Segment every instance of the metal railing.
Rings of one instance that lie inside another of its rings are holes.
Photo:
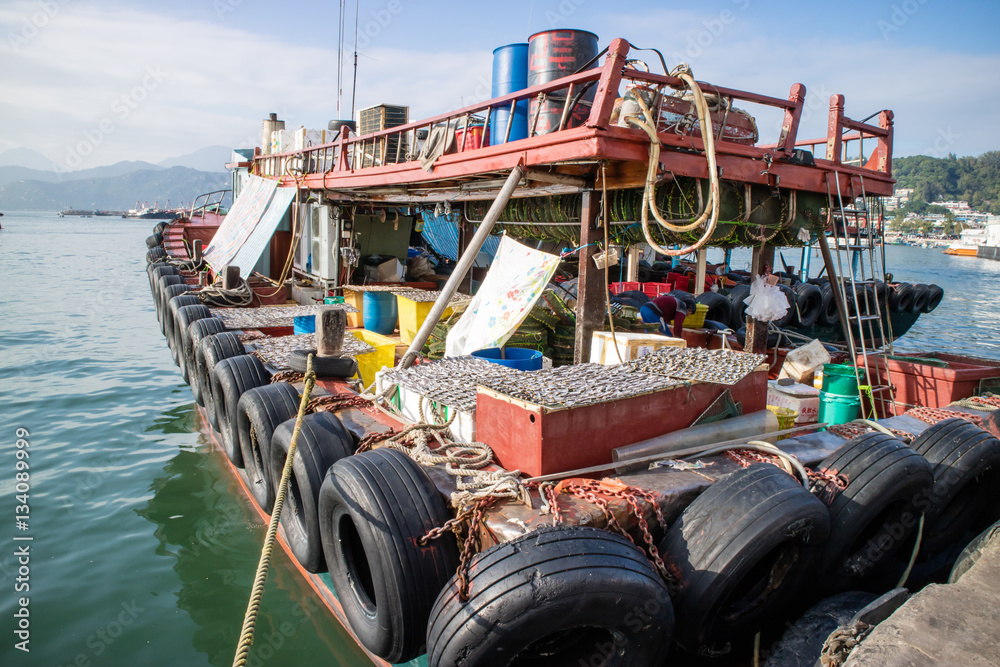
[[[189,219],[193,219],[196,215],[203,218],[206,212],[219,212],[228,194],[230,203],[232,203],[232,190],[230,189],[212,191],[199,195],[193,202],[190,210]]]

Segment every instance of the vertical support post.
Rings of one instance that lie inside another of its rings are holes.
[[[203,243],[204,243],[202,239],[195,239],[192,244],[193,252],[192,256],[192,260],[196,263],[202,262],[203,256]]]
[[[844,105],[845,99],[843,95],[835,94],[830,97],[830,106],[828,120],[827,149],[827,154],[826,158],[838,165],[842,162],[843,143],[842,140],[842,128],[844,116]]]
[[[346,313],[342,308],[325,307],[319,309],[315,317],[317,356],[322,357],[337,357],[341,355],[346,326]]]
[[[629,42],[620,38],[615,38],[610,44],[596,92],[590,115],[585,124],[588,127],[606,127],[612,114],[614,104],[622,77],[622,72],[629,50]]]
[[[781,132],[777,144],[778,150],[790,157],[794,151],[800,119],[806,94],[806,89],[804,85],[797,83],[792,86],[789,96],[789,102],[793,104],[793,108],[786,108]]]
[[[604,272],[597,269],[592,259],[598,250],[594,244],[604,238],[598,225],[600,206],[600,194],[594,190],[585,190],[582,195],[581,232],[581,245],[582,249],[579,253],[579,278],[578,283],[574,363],[583,363],[589,360],[593,332],[599,329],[603,322],[607,286],[604,281]]]
[[[695,296],[703,294],[707,270],[707,248],[703,246],[697,250],[696,259],[696,271],[695,284],[692,292]]]
[[[240,284],[240,268],[232,265],[228,265],[223,268],[222,288],[226,290],[234,290],[238,288]]]
[[[753,318],[747,315],[746,320],[746,340],[745,351],[758,354],[766,353],[768,332],[767,323]],[[757,277],[765,274],[767,266],[773,265],[775,247],[766,244],[753,248],[751,274],[754,281]]]
[[[642,247],[639,245],[630,245],[628,251],[628,255],[627,274],[626,281],[633,282],[638,282],[638,266],[642,253]]]
[[[459,250],[458,259],[461,260],[465,255],[469,247],[473,234],[472,225],[464,221],[463,216],[459,213],[458,228],[458,246]],[[472,278],[472,270],[470,270],[463,278],[459,285],[458,290],[462,293],[467,294],[471,294]],[[474,264],[475,258],[472,261]]]

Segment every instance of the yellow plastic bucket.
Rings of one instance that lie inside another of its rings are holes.
[[[789,408],[769,405],[766,408],[777,416],[779,430],[785,430],[793,428],[795,422],[798,417],[798,412]],[[788,437],[788,435],[776,437],[777,440],[781,440]]]

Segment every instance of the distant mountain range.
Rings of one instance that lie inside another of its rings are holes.
[[[230,187],[230,177],[224,166],[230,159],[231,149],[220,146],[211,146],[187,155],[165,160],[157,164],[141,161],[124,161],[111,165],[69,172],[56,171],[54,164],[38,152],[23,147],[0,153],[0,210],[61,210],[65,208],[115,210],[126,210],[135,206],[136,201],[152,203],[157,200],[162,207],[169,200],[174,207],[190,202],[201,193]]]

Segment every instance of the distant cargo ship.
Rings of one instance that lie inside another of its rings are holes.
[[[140,206],[137,200],[136,208],[120,213],[123,218],[145,219],[172,220],[180,217],[184,214],[184,210],[170,210],[168,200],[166,208],[160,208],[155,201],[153,207],[149,207],[147,202]]]
[[[113,217],[124,216],[125,212],[122,211],[98,210],[65,209],[57,214],[60,217],[74,216],[81,217]]]

